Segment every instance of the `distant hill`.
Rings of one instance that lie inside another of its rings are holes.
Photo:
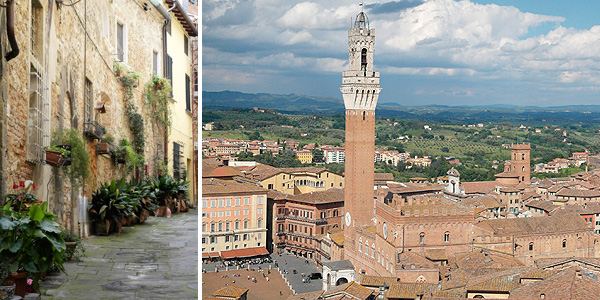
[[[504,122],[531,126],[581,124],[600,124],[600,105],[577,105],[546,107],[502,105],[476,106],[449,106],[439,105],[417,106],[405,106],[392,102],[386,102],[377,104],[376,114],[380,117],[400,118],[428,122],[477,123],[497,123]],[[344,105],[341,99],[330,97],[319,97],[291,94],[286,95],[263,93],[254,94],[232,91],[210,92],[203,91],[202,96],[202,110],[227,110],[231,108],[250,108],[254,107],[274,109],[282,113],[295,114],[339,114],[344,113]]]
[[[283,112],[289,112],[306,114],[307,113],[324,113],[328,114],[335,113],[343,113],[344,109],[343,100],[331,97],[316,97],[292,94],[285,95],[264,93],[254,94],[231,91],[211,92],[202,91],[202,103],[203,107],[229,107],[248,108],[257,107],[274,109]]]

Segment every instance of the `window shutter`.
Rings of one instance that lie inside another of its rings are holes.
[[[190,87],[190,78],[186,73],[185,76],[186,94],[186,109],[187,111],[191,111],[191,97],[190,92],[191,94]]]

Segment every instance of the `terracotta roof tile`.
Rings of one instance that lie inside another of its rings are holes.
[[[243,183],[239,183],[235,181],[231,180],[207,179],[202,179],[202,196],[209,195],[227,194],[238,193],[257,193],[266,194],[267,190],[252,184]]]
[[[494,190],[495,190],[497,183],[494,181],[480,181],[478,182],[465,182],[461,183],[461,185],[465,191],[466,194],[487,194]]]
[[[244,287],[235,285],[229,285],[214,292],[212,296],[217,297],[234,297],[238,298],[242,296],[243,294],[247,293],[248,289]]]
[[[541,209],[547,212],[549,212],[553,210],[558,206],[553,203],[553,201],[541,200],[533,200],[526,203],[525,202],[525,206]]]
[[[393,283],[390,287],[386,295],[389,298],[416,299],[420,296],[426,295],[431,297],[438,289],[438,284],[414,283]]]
[[[379,287],[384,285],[390,286],[398,281],[398,278],[394,277],[386,277],[376,276],[364,275],[360,275],[360,283],[362,286],[375,287]]]
[[[518,235],[541,234],[554,233],[573,230],[584,230],[589,228],[587,223],[578,214],[566,214],[559,216],[550,216],[523,218],[506,219],[486,220],[474,225],[486,229],[490,229],[498,236]]]
[[[218,167],[213,170],[209,173],[205,175],[203,173],[203,177],[214,177],[212,178],[226,177],[243,176],[243,173],[236,169],[232,167],[226,166],[222,166],[224,167]]]
[[[333,287],[324,293],[323,296],[328,298],[337,294],[343,294],[341,295],[347,294],[359,299],[368,299],[371,295],[375,293],[375,292],[353,281],[352,282],[339,286]],[[351,299],[353,298],[348,298]]]
[[[316,204],[343,202],[344,200],[344,189],[339,189],[334,188],[324,191],[313,192],[295,195],[284,195],[276,199],[286,199],[305,203]]]
[[[446,249],[426,249],[425,252],[425,257],[431,260],[437,261],[442,260],[448,260],[448,256],[446,252]]]
[[[540,299],[542,294],[548,299],[566,299],[577,300],[590,299],[600,294],[600,284],[595,280],[588,277],[588,271],[579,267],[570,267],[541,281],[533,282],[515,289],[510,294],[510,299]]]
[[[556,195],[558,197],[576,197],[595,198],[600,197],[600,191],[594,190],[590,190],[574,189],[564,188],[557,192]]]
[[[600,268],[600,258],[589,258],[586,257],[582,258],[549,258],[539,259],[535,260],[535,265],[539,268],[545,268],[558,265],[565,265],[569,263],[574,262],[590,265],[596,268]]]

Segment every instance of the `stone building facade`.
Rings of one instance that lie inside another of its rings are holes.
[[[39,188],[35,192],[37,199],[47,201],[50,210],[57,215],[58,222],[76,232],[79,230],[79,210],[87,212],[85,204],[99,184],[128,174],[123,165],[115,164],[109,156],[96,154],[97,139],[87,138],[81,135],[90,158],[91,175],[80,188],[73,188],[64,175],[64,168],[51,167],[44,162],[44,147],[49,146],[52,133],[58,130],[74,128],[80,133],[99,124],[106,128],[106,133],[118,141],[123,138],[133,140],[124,102],[124,89],[114,70],[114,61],[120,61],[126,72],[136,72],[140,74],[139,83],[133,89],[133,101],[146,123],[152,118],[144,107],[143,90],[144,84],[152,79],[153,69],[162,69],[153,60],[152,48],[157,50],[159,56],[163,54],[162,31],[166,10],[163,5],[141,4],[135,1],[119,0],[82,1],[68,7],[64,2],[31,0],[27,1],[9,1],[14,10],[15,39],[20,51],[12,60],[0,59],[0,128],[2,132],[0,162],[2,171],[0,189],[2,194],[7,194],[7,186],[15,182],[32,179]],[[149,125],[144,128],[145,142],[144,157],[146,162],[144,167],[139,169],[139,176],[157,175],[157,167],[153,156],[157,147],[163,145]],[[0,51],[3,57],[12,49],[6,31],[6,8],[0,8],[2,30],[0,34]]]

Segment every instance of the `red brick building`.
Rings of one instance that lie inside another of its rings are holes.
[[[318,261],[322,260],[322,256],[326,256],[326,260],[330,260],[330,255],[321,250],[321,241],[320,236],[325,234],[330,230],[341,228],[342,217],[344,210],[344,190],[340,189],[330,189],[322,192],[315,192],[296,195],[288,195],[280,194],[277,196],[273,197],[273,230],[272,235],[274,247],[280,250],[286,249],[303,256],[316,259]]]

